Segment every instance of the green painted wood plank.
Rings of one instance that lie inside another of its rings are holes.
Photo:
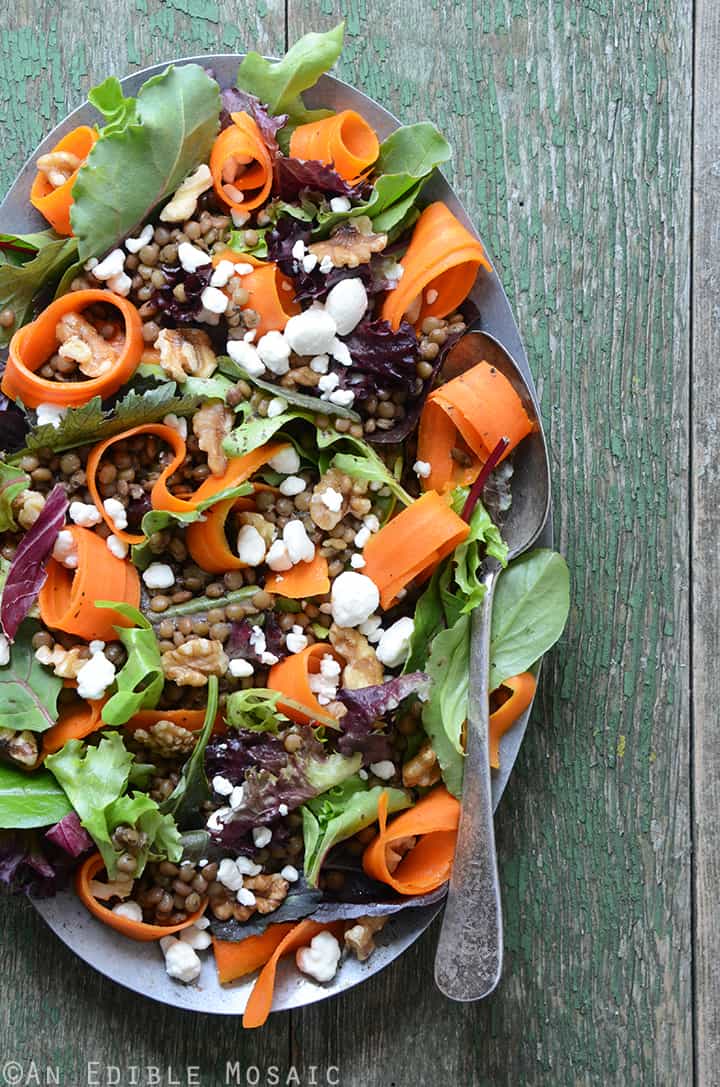
[[[505,976],[498,994],[481,1007],[448,1005],[432,988],[433,934],[399,963],[332,1006],[311,1008],[299,1016],[294,1039],[300,1053],[350,1056],[352,1087],[406,1087],[442,1077],[467,1087],[691,1082],[687,588],[688,301],[691,51],[690,0],[508,0],[331,4],[290,0],[290,37],[347,17],[348,41],[340,72],[408,121],[431,117],[443,126],[456,150],[452,176],[493,256],[516,308],[540,391],[553,455],[557,537],[572,566],[574,603],[568,631],[544,671],[542,698],[498,819],[506,921]]]

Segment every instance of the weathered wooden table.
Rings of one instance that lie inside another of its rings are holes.
[[[390,970],[337,1001],[274,1017],[264,1031],[244,1034],[239,1023],[175,1012],[114,987],[72,957],[23,901],[2,902],[0,1082],[43,1082],[45,1065],[62,1067],[64,1084],[175,1082],[104,1072],[105,1066],[174,1066],[172,1075],[185,1084],[187,1066],[200,1066],[203,1085],[226,1083],[226,1061],[239,1062],[241,1083],[292,1083],[374,1087],[411,1087],[443,1081],[463,1087],[645,1084],[660,1087],[720,1084],[720,940],[714,910],[720,872],[718,529],[719,500],[717,359],[720,353],[717,203],[720,192],[720,123],[715,98],[720,60],[720,12],[715,1],[670,0],[355,0],[346,6],[347,44],[340,72],[409,121],[431,117],[444,128],[456,151],[452,176],[498,265],[525,336],[552,444],[558,542],[573,567],[573,608],[567,633],[544,672],[542,697],[498,818],[507,948],[503,985],[490,1002],[466,1007],[449,1004],[432,987],[433,930]],[[276,55],[302,32],[332,25],[342,9],[327,0],[261,0],[248,6],[224,0],[8,0],[0,14],[0,178],[4,188],[42,135],[102,77],[175,56],[252,48]],[[26,1062],[25,1079],[12,1079],[6,1059]]]

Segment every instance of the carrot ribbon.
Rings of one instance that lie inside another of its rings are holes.
[[[296,927],[294,922],[269,925],[262,933],[248,937],[239,941],[225,941],[213,938],[213,947],[218,977],[221,984],[226,984],[248,975],[264,966],[275,950],[289,933]]]
[[[100,853],[93,853],[85,860],[76,872],[75,881],[76,893],[89,912],[105,924],[127,937],[140,942],[156,941],[190,927],[204,914],[207,903],[203,903],[199,909],[187,917],[185,921],[171,926],[158,925],[135,921],[116,913],[104,906],[94,897],[90,885],[97,873],[104,868],[104,859]]]
[[[438,786],[421,799],[414,807],[405,811],[387,825],[388,794],[383,791],[378,806],[379,833],[363,853],[363,868],[367,875],[387,884],[403,895],[422,895],[439,887],[449,879],[454,855],[460,811],[459,802],[442,786]],[[418,839],[416,844],[403,858],[392,874],[388,868],[387,857],[388,847],[401,839],[411,837]]]
[[[454,550],[468,535],[470,526],[458,516],[441,496],[434,491],[428,491],[420,498],[404,509],[369,540],[364,549],[365,566],[362,572],[374,582],[379,589],[381,607],[386,611],[397,598],[398,593],[417,577],[426,578],[439,562]]]
[[[330,583],[326,558],[317,550],[315,556],[310,562],[300,562],[286,571],[272,574],[267,577],[265,583],[265,591],[291,599],[303,599],[325,594],[330,591]]]
[[[96,395],[107,398],[117,391],[132,375],[139,364],[143,349],[142,321],[136,308],[128,299],[106,290],[88,289],[66,294],[52,302],[35,320],[19,329],[13,336],[9,348],[9,354],[1,385],[2,391],[13,400],[21,400],[26,407],[37,408],[38,404],[47,403],[70,407],[82,406]],[[43,378],[36,373],[58,349],[56,329],[60,319],[71,313],[81,313],[84,309],[98,303],[110,304],[119,311],[124,323],[124,340],[115,362],[107,372],[99,376],[80,381],[60,382]]]
[[[217,136],[211,150],[210,165],[215,192],[225,204],[238,211],[251,211],[265,203],[270,193],[273,175],[271,158],[256,122],[245,111],[231,113],[232,123]],[[228,192],[228,184],[243,196],[239,200]]]
[[[102,727],[101,714],[105,699],[94,701],[80,701],[63,710],[55,724],[43,734],[43,756],[56,753],[71,739],[83,739],[98,729]]]
[[[499,755],[499,747],[500,739],[510,728],[531,703],[536,689],[536,680],[532,673],[527,672],[505,679],[497,693],[503,693],[508,692],[508,696],[496,710],[489,717],[489,742],[490,764],[493,769],[499,769],[500,764]]]
[[[420,326],[426,317],[443,317],[453,312],[467,297],[481,267],[490,272],[491,268],[481,243],[453,214],[443,202],[434,202],[423,211],[415,226],[409,246],[400,263],[404,271],[396,287],[386,295],[381,314],[396,331],[407,312],[412,324]]]
[[[54,187],[44,172],[38,171],[32,184],[30,202],[43,216],[59,234],[70,237],[73,233],[70,218],[70,211],[73,204],[72,190],[80,167],[77,168],[62,185]],[[80,126],[67,133],[53,148],[51,154],[66,152],[76,156],[83,165],[99,135],[96,129],[86,126]]]
[[[294,286],[288,278],[282,274],[277,264],[270,262],[264,262],[247,253],[239,253],[233,250],[225,250],[213,256],[213,264],[216,268],[221,261],[230,261],[235,264],[245,264],[252,265],[254,270],[241,277],[241,285],[248,293],[249,299],[242,308],[254,310],[261,318],[256,328],[256,341],[271,330],[283,331],[290,317],[300,313],[302,308],[295,300]]]
[[[298,653],[291,654],[270,668],[267,683],[269,689],[280,692],[295,703],[299,703],[309,711],[305,714],[294,705],[278,702],[278,709],[296,723],[306,723],[327,716],[327,709],[321,706],[310,687],[309,676],[319,674],[322,658],[328,654],[342,667],[345,663],[343,658],[330,646],[323,643],[314,643]]]
[[[109,599],[119,603],[126,603],[137,608],[140,602],[140,583],[137,571],[129,561],[115,557],[107,547],[105,540],[90,530],[72,524],[64,530],[71,533],[77,550],[78,563],[76,569],[69,569],[51,557],[47,565],[47,577],[39,595],[40,617],[48,628],[76,635],[87,640],[114,641],[117,637],[115,626],[132,626],[131,622],[111,609],[95,608],[95,600]]]
[[[344,179],[353,183],[365,174],[378,158],[380,147],[376,133],[359,113],[351,110],[345,110],[323,119],[298,126],[293,132],[290,143],[290,155],[296,159],[318,161],[333,168]]]
[[[443,491],[459,485],[467,486],[476,479],[482,467],[501,439],[508,439],[500,460],[504,459],[532,430],[532,424],[517,393],[508,379],[489,363],[482,361],[430,394],[422,411],[418,434],[418,458],[430,464],[430,474],[422,482],[427,490]],[[453,457],[453,450],[460,445],[469,463],[462,465]]]

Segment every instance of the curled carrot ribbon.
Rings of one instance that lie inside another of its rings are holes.
[[[59,234],[70,237],[73,233],[70,218],[70,213],[73,202],[72,191],[80,165],[61,186],[52,185],[45,172],[38,171],[31,187],[30,202],[43,216]],[[52,149],[50,155],[68,153],[78,159],[83,165],[99,135],[96,129],[86,126],[79,126],[64,136]]]
[[[265,203],[272,187],[272,161],[257,124],[245,111],[231,113],[232,123],[217,136],[211,150],[210,165],[215,192],[223,202],[238,211],[251,211]],[[233,195],[233,190],[239,195],[240,199]]]
[[[378,806],[379,833],[363,853],[363,868],[367,875],[387,884],[403,895],[422,895],[439,887],[449,879],[455,850],[460,811],[459,802],[442,786],[438,786],[421,799],[414,807],[403,812],[387,826],[387,792],[382,792]],[[403,858],[392,874],[388,868],[387,857],[388,847],[403,838],[417,838],[417,843]]]
[[[507,689],[509,696],[489,717],[489,742],[490,764],[493,769],[499,769],[499,747],[500,739],[510,728],[531,703],[536,689],[536,680],[532,673],[526,672],[504,680],[499,690],[504,693]]]
[[[354,110],[345,110],[324,119],[298,126],[293,132],[290,143],[290,155],[297,159],[318,161],[333,168],[343,179],[352,182],[364,175],[378,158],[380,147],[377,135],[364,118]]]
[[[331,646],[319,642],[307,647],[298,653],[291,654],[270,668],[267,683],[269,689],[280,692],[289,698],[307,708],[308,712],[303,714],[296,706],[278,702],[278,709],[292,720],[301,723],[307,723],[319,717],[323,718],[327,716],[327,710],[321,706],[310,686],[310,676],[319,674],[322,658],[327,654],[343,667],[345,661]]]
[[[253,309],[259,316],[260,320],[256,328],[256,340],[260,339],[266,332],[273,330],[283,331],[290,317],[301,313],[301,307],[295,300],[294,285],[280,270],[276,263],[260,261],[252,255],[231,250],[226,250],[213,255],[213,264],[216,268],[221,261],[230,261],[236,264],[252,265],[254,270],[241,277],[241,285],[248,293],[249,297],[242,309]]]

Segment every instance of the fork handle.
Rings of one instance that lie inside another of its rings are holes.
[[[486,592],[481,606],[475,613],[473,622],[466,748],[462,804],[456,849],[446,906],[435,959],[435,980],[438,987],[448,998],[459,1001],[478,1000],[490,994],[498,984],[502,967],[503,947],[501,903],[494,834],[488,735],[489,723],[489,658],[492,603],[499,567],[494,567],[483,576]]]

